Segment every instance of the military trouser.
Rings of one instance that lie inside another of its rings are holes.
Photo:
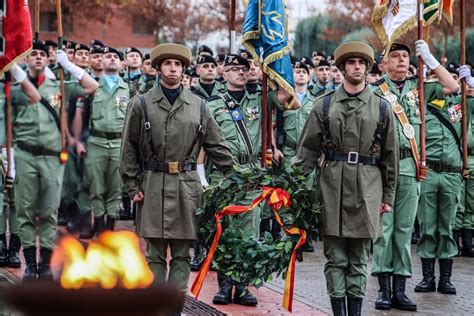
[[[323,240],[324,248],[324,254],[327,259],[324,270],[327,286],[328,295],[332,298],[339,298],[347,296],[362,297],[365,295],[367,278],[367,265],[371,242],[371,238],[349,238],[330,236],[325,235]]]
[[[80,183],[78,189],[77,196],[77,200],[79,207],[80,213],[83,214],[91,210],[91,203],[90,198],[91,200],[90,191],[90,181],[89,181],[85,171],[85,158],[79,158],[79,169],[82,176],[81,177]]]
[[[19,229],[19,234],[23,248],[36,247],[36,233],[38,228],[40,240],[40,246],[44,248],[52,249],[55,243],[56,238],[57,220],[57,211],[59,206],[61,194],[61,187],[63,179],[64,166],[60,164],[58,157],[48,156],[36,156],[16,148],[15,151],[16,175],[15,184],[15,203],[17,210],[17,214]]]
[[[95,216],[101,216],[105,214],[109,217],[118,219],[119,215],[118,210],[122,194],[122,184],[118,168],[119,162],[120,148],[107,148],[90,143],[89,141],[87,155],[85,159],[86,176],[90,184],[90,203]]]
[[[462,180],[460,175],[455,173],[440,173],[430,170],[429,176],[421,185],[421,193],[418,211],[418,218],[420,225],[421,236],[417,246],[417,253],[421,258],[430,259],[434,258],[443,259],[448,259],[455,256],[458,251],[456,243],[452,235],[452,231],[454,219],[460,198]]]
[[[460,202],[457,209],[454,227],[454,230],[469,229],[474,229],[474,175],[470,175],[470,178],[464,181],[463,180]]]
[[[18,226],[17,213],[14,201],[14,188],[9,189],[6,193],[3,193],[3,177],[0,177],[0,222],[0,234],[5,234],[7,231],[7,223],[8,225],[8,230],[10,234],[18,234]]]
[[[145,238],[147,245],[146,259],[154,276],[154,284],[162,284],[167,282],[175,285],[184,292],[187,291],[190,272],[190,247],[193,240],[171,239]],[[168,246],[169,246],[171,254],[171,259],[169,265],[169,275],[168,272],[166,259]],[[168,280],[165,279],[168,274]]]
[[[373,250],[372,275],[376,275],[380,273],[389,273],[404,276],[412,276],[411,251],[411,239],[413,226],[415,221],[420,193],[420,183],[413,177],[399,175],[394,204],[391,211],[383,215],[382,235],[374,241]]]
[[[77,156],[73,152],[72,154],[72,149],[68,148],[69,154],[68,160],[65,166],[63,181],[62,186],[61,198],[64,202],[69,203],[77,201],[77,192],[80,182],[80,176],[78,168],[78,164],[79,160]]]

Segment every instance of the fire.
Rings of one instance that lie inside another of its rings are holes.
[[[118,286],[129,289],[149,287],[153,281],[153,275],[143,255],[140,250],[138,237],[134,233],[127,231],[122,231],[116,232],[106,231],[100,235],[98,239],[91,242],[86,251],[78,240],[71,237],[66,237],[61,240],[60,245],[60,250],[63,255],[64,266],[60,280],[62,288],[71,289],[78,289],[83,287],[98,286],[106,289],[110,289]]]

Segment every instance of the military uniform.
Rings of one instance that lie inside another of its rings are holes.
[[[201,98],[205,100],[209,99],[211,96],[215,96],[219,94],[224,93],[226,90],[226,85],[222,83],[215,81],[211,92],[212,93],[208,93],[208,92],[203,86],[200,80],[199,82],[191,87],[191,92],[192,92]]]
[[[382,203],[393,205],[398,169],[398,146],[394,119],[390,107],[366,87],[363,91],[355,96],[349,96],[342,86],[335,91],[317,100],[307,120],[298,143],[293,165],[301,167],[309,174],[317,167],[319,158],[323,153],[325,160],[322,166],[319,183],[322,201],[322,210],[324,253],[327,259],[325,270],[327,289],[335,315],[346,315],[346,297],[349,314],[360,312],[366,287],[367,267],[371,239],[379,236],[380,208]],[[341,68],[348,55],[364,58],[369,68],[373,61],[373,51],[368,45],[356,42],[341,45],[335,52],[337,66]]]

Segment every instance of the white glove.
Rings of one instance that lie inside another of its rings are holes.
[[[56,80],[57,79],[55,75],[49,67],[45,67],[45,75],[48,79],[52,80]]]
[[[10,175],[12,179],[15,179],[16,175],[15,161],[14,158],[14,148],[11,148],[10,155],[10,160],[12,163],[12,165],[10,171],[11,172]],[[2,148],[2,154],[4,163],[6,170],[8,167],[7,150],[6,148]]]
[[[471,75],[471,69],[466,65],[464,65],[459,68],[459,79],[465,79],[467,85],[472,88],[474,87],[474,79]]]
[[[416,50],[416,56],[417,56],[421,57],[423,61],[429,68],[433,70],[437,68],[440,64],[437,60],[430,52],[429,48],[427,44],[424,40],[418,40],[415,42]]]
[[[72,76],[80,81],[85,73],[85,71],[81,68],[75,65],[69,61],[67,55],[64,51],[60,50],[57,50],[56,55],[56,62],[65,70],[69,72]]]
[[[22,69],[15,63],[14,62],[12,66],[10,69],[10,73],[12,77],[14,82],[21,83],[27,78],[27,76],[26,72]]]
[[[208,184],[205,174],[204,165],[202,164],[197,164],[197,171],[202,185],[204,189],[208,187],[209,186],[209,182]]]

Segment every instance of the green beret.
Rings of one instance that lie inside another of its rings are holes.
[[[166,44],[161,44],[153,48],[150,53],[152,65],[152,67],[156,68],[160,65],[163,60],[168,59],[176,59],[182,62],[184,67],[188,67],[190,65],[192,57],[191,50],[187,46],[179,44],[173,43],[164,43]]]
[[[346,59],[353,57],[357,57],[362,58],[367,61],[367,69],[371,68],[374,62],[374,53],[372,48],[366,43],[353,41],[354,42],[348,42],[343,44],[336,48],[334,53],[336,66],[340,69]]]

